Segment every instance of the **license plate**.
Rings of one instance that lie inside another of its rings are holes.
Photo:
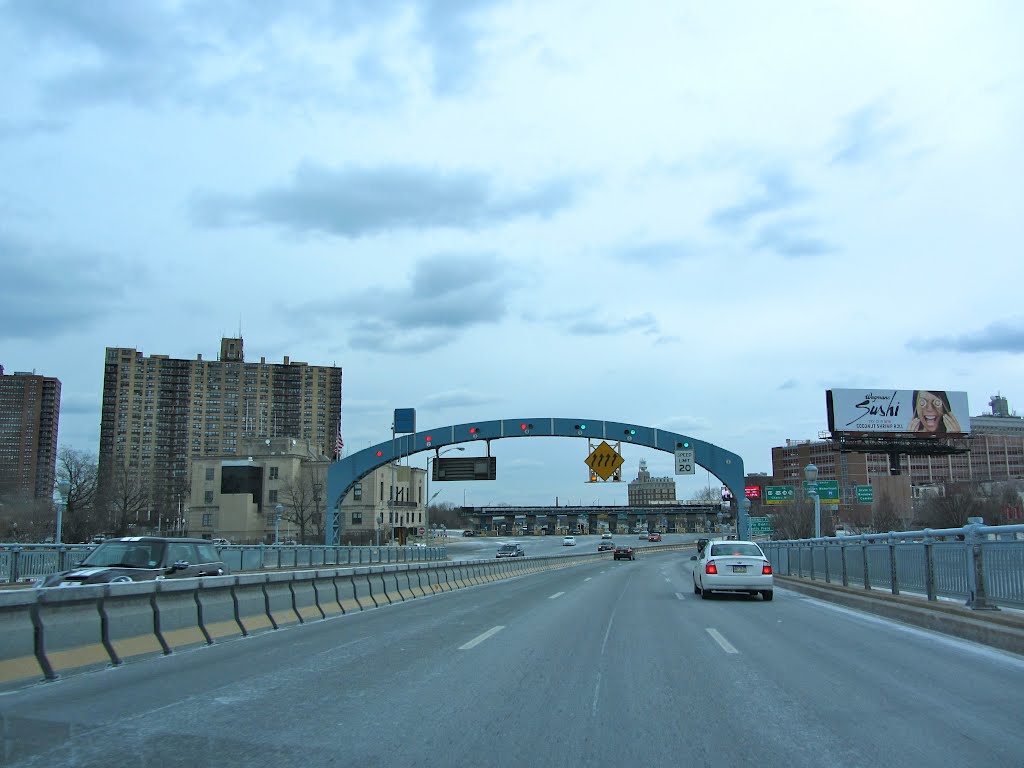
[[[733,565],[731,570],[735,573],[744,573],[748,570],[746,565]]]

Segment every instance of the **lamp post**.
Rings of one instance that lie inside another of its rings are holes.
[[[425,482],[425,496],[427,500],[424,512],[424,527],[428,541],[431,536],[430,530],[429,513],[430,502],[441,492],[439,491],[435,492],[434,496],[430,496],[429,490],[429,486],[431,475],[431,463],[444,454],[453,450],[465,451],[465,447],[461,446],[452,446],[443,450],[437,450],[434,457],[427,456],[427,464]]]
[[[821,538],[820,505],[820,497],[817,490],[818,469],[814,464],[809,464],[804,468],[805,477],[808,483],[808,491],[812,495],[814,502],[814,520],[815,538]]]
[[[275,517],[274,540],[274,544],[275,546],[279,545],[279,527],[283,512],[283,505],[279,503],[275,508]]]

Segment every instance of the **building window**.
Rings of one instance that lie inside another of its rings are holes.
[[[269,479],[274,480],[279,479],[279,468],[276,466],[271,466],[269,469]]]
[[[276,503],[278,500],[278,492],[275,488],[274,490],[268,490],[268,501],[271,503]]]
[[[205,473],[205,479],[208,481],[214,481],[214,472],[215,472],[214,468],[210,467],[211,468],[206,468]]]
[[[212,527],[213,524],[212,519],[213,517],[212,513],[204,513],[202,516],[202,527]]]
[[[204,497],[204,501],[207,505],[213,503],[214,497],[214,492],[211,490],[206,490]]]
[[[353,490],[353,500],[362,500],[362,488],[361,483],[355,483]]]
[[[352,525],[362,525],[362,512],[352,512]]]

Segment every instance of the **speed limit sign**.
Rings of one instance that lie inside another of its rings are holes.
[[[681,449],[675,451],[675,474],[680,475],[695,475],[696,464],[695,463],[695,453],[694,449]]]

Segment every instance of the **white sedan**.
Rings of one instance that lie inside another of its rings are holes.
[[[565,536],[562,541],[563,546],[576,546],[576,541],[574,536]]]
[[[693,572],[694,593],[701,595],[703,599],[709,598],[712,592],[740,592],[752,595],[761,594],[765,601],[773,600],[773,581],[772,566],[758,545],[749,541],[728,540],[724,541],[710,541],[699,556],[690,557],[696,562]]]

